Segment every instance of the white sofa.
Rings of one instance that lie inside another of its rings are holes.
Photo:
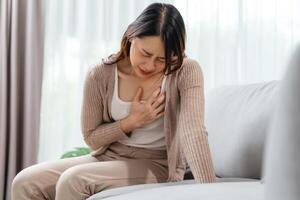
[[[300,48],[295,53],[283,80],[236,86],[226,86],[213,89],[206,94],[206,103],[205,122],[209,135],[209,141],[216,174],[218,178],[217,183],[209,184],[196,184],[194,180],[185,180],[181,182],[169,183],[135,185],[107,190],[94,195],[87,200],[95,200],[101,199],[112,200],[137,200],[141,199],[188,200],[196,199],[207,200],[260,200],[264,199],[273,200],[300,200],[300,172],[299,168],[300,160],[299,152],[300,148],[300,55]],[[187,171],[186,178],[190,176]],[[261,174],[266,174],[265,178]]]

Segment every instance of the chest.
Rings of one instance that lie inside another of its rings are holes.
[[[147,100],[160,85],[163,89],[164,89],[166,77],[162,76],[151,80],[149,80],[146,82],[140,82],[124,77],[120,74],[116,72],[115,77],[115,82],[116,84],[115,89],[117,89],[117,92],[118,96],[122,101],[131,102],[135,96],[139,87],[141,87],[143,90],[140,100]]]

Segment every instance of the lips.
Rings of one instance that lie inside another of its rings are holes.
[[[140,68],[138,69],[145,75],[149,75],[150,73],[151,72],[147,72],[143,70]]]

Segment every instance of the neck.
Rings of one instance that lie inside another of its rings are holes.
[[[131,63],[129,59],[124,59],[118,62],[118,67],[119,71],[120,71],[125,74],[131,77],[137,81],[138,82],[142,83],[159,79],[163,76],[163,72],[159,73],[156,74],[146,79],[142,77],[139,77],[135,72],[132,67]]]

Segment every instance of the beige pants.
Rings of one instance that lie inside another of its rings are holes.
[[[113,143],[104,154],[96,157],[90,155],[72,158],[63,159],[52,162],[45,162],[31,166],[23,170],[14,178],[12,186],[12,200],[28,200],[45,199],[68,200],[85,199],[96,193],[107,189],[124,186],[148,183],[166,182],[168,177],[167,155],[165,150],[152,150],[127,146],[120,143]]]

